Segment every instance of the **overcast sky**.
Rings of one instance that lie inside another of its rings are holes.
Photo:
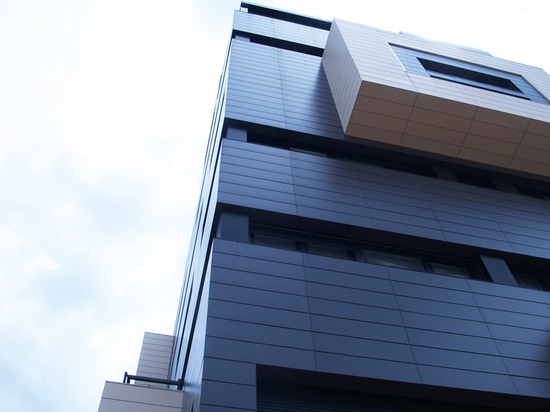
[[[0,410],[12,412],[32,411],[51,412],[97,411],[105,380],[121,381],[124,372],[135,373],[143,332],[172,333],[197,199],[204,153],[233,15],[241,2],[229,0],[0,0]],[[550,1],[464,1],[265,0],[263,4],[330,20],[335,17],[397,32],[402,31],[485,50],[495,55],[550,70]]]

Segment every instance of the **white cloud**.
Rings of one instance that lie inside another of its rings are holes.
[[[34,275],[40,272],[47,272],[55,270],[59,267],[59,263],[47,255],[44,251],[40,251],[39,254],[28,260],[23,263],[23,273],[27,274]]]
[[[105,379],[121,381],[124,371],[135,371],[144,330],[171,334],[198,194],[205,147],[234,10],[240,5],[238,1],[163,0],[159,1],[102,0],[91,2],[22,0],[0,4],[0,48],[3,60],[0,70],[0,318],[0,406],[9,411],[96,411]],[[439,2],[378,2],[295,0],[265,2],[274,6],[328,19],[338,17],[396,31],[401,30],[488,50],[500,56],[550,68],[548,53],[529,47],[548,43],[550,32],[545,20],[550,13],[546,2],[475,2],[476,13],[471,13],[473,2],[450,12]],[[532,23],[519,27],[518,21]]]

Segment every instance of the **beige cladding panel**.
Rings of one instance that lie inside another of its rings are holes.
[[[550,177],[550,105],[544,104],[406,71],[391,45],[423,51],[522,76],[540,93],[550,100],[550,76],[540,69],[505,60],[457,46],[427,40],[417,37],[389,32],[339,20],[334,20],[323,57],[323,66],[346,134],[371,141],[417,150],[434,155],[465,160],[483,165],[494,166],[512,171]]]

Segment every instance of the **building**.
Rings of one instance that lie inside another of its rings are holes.
[[[99,411],[337,411],[453,411],[550,410],[550,392],[550,77],[543,70],[493,57],[487,53],[338,20],[329,22],[243,2],[235,15],[232,36],[220,83],[205,162],[203,183],[173,337],[146,334],[137,373],[127,378],[136,384],[107,383]]]

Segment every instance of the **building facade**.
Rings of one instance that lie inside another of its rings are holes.
[[[484,52],[336,20],[329,22],[243,2],[237,12],[220,84],[205,161],[203,181],[173,337],[147,334],[134,383],[107,383],[99,411],[115,410],[180,411],[455,411],[550,410],[550,77],[543,70],[493,57]]]

